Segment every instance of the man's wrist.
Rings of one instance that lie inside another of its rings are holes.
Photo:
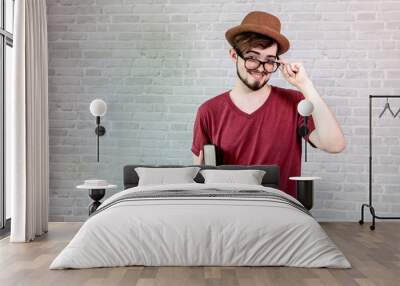
[[[304,91],[308,89],[313,88],[313,84],[311,80],[306,80],[306,81],[298,86],[299,90],[303,92]]]
[[[314,85],[313,84],[311,80],[307,80],[305,83],[301,84],[298,88],[303,94],[306,99],[311,99],[308,97],[313,97],[314,95],[318,95],[315,91]]]

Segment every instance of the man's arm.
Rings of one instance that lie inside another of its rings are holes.
[[[193,154],[193,165],[204,165],[203,145],[210,144],[211,140],[208,125],[207,115],[207,111],[206,106],[202,105],[198,108],[193,128],[193,137],[192,146],[191,150]]]
[[[309,140],[318,148],[331,153],[340,153],[346,148],[346,141],[343,133],[334,115],[327,105],[320,96],[314,87],[311,80],[309,79],[303,66],[301,63],[288,63],[286,60],[280,59],[281,66],[279,68],[286,80],[301,91],[306,99],[312,102],[314,106],[314,110],[312,114],[313,122],[314,120],[315,129],[309,136]]]
[[[320,96],[314,87],[311,81],[299,87],[305,98],[311,102],[314,106],[314,110],[312,116],[314,122],[315,128],[309,136],[309,140],[317,147],[321,149],[330,153],[340,153],[345,149],[346,145],[346,141],[342,131],[334,115],[327,105]]]

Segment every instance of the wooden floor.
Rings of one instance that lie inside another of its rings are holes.
[[[378,222],[376,230],[371,232],[367,224],[361,226],[356,223],[321,223],[323,227],[349,260],[354,268],[348,270],[338,269],[315,269],[280,267],[131,267],[76,270],[48,270],[49,265],[54,258],[59,253],[80,227],[81,223],[50,223],[49,233],[42,238],[28,244],[10,244],[8,237],[0,241],[0,285],[5,286],[30,285],[66,285],[70,286],[81,285],[134,285],[141,286],[164,285],[168,286],[191,285],[225,285],[229,286],[240,285],[258,286],[265,285],[347,285],[382,285],[387,286],[400,284],[400,223],[394,222]]]

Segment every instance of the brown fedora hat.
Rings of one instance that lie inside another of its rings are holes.
[[[253,32],[261,34],[269,37],[275,40],[278,44],[278,55],[285,53],[289,49],[290,45],[288,40],[285,36],[280,33],[281,28],[281,24],[279,18],[271,14],[265,12],[259,11],[253,11],[246,15],[242,21],[240,25],[234,27],[226,31],[225,36],[229,43],[234,46],[233,40],[235,36],[241,33],[246,32]]]

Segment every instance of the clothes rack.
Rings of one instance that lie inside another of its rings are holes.
[[[390,217],[392,216],[386,217],[380,216],[375,213],[375,210],[373,206],[372,199],[372,100],[375,98],[386,98],[387,100],[390,98],[400,98],[400,95],[369,95],[369,202],[367,205],[366,203],[361,206],[361,218],[359,222],[361,226],[364,222],[364,209],[365,207],[369,208],[370,212],[372,216],[372,225],[370,225],[370,229],[373,230],[375,229],[375,219],[400,219],[400,217]]]

